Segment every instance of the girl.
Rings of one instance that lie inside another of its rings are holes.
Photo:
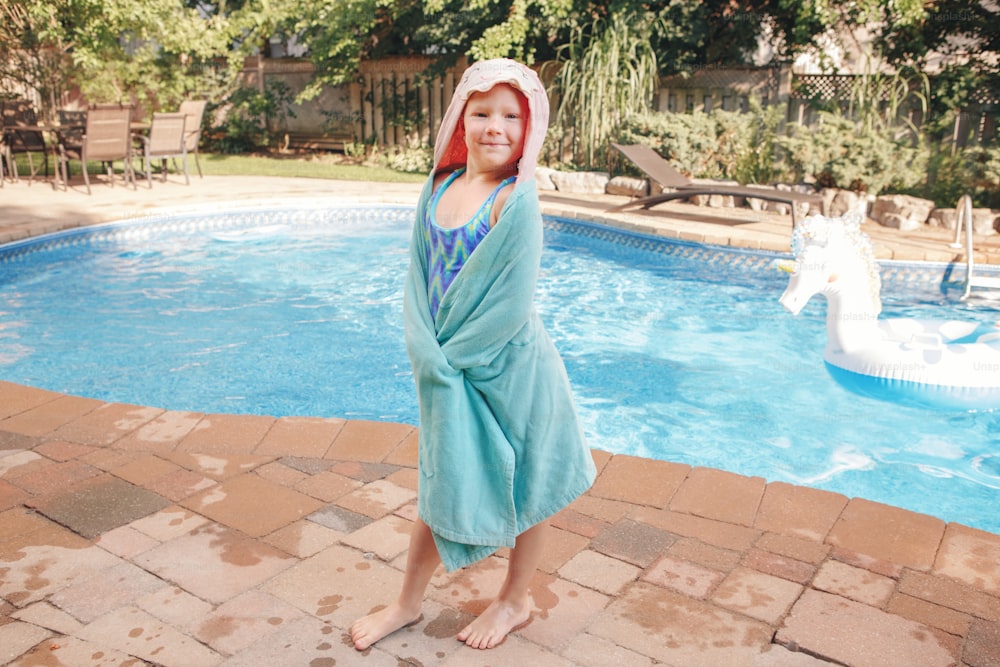
[[[357,621],[350,630],[356,649],[363,650],[393,631],[418,621],[425,589],[440,562],[449,572],[487,557],[502,546],[511,547],[506,578],[495,600],[456,637],[473,648],[491,648],[530,619],[529,584],[541,559],[547,520],[586,490],[594,480],[595,467],[579,426],[563,363],[534,310],[533,301],[542,245],[542,220],[533,176],[548,123],[548,98],[535,72],[507,58],[478,62],[466,70],[443,119],[435,146],[435,166],[419,201],[404,299],[407,348],[417,385],[420,419],[418,513],[411,536],[403,587],[396,602]]]

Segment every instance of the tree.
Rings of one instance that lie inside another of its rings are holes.
[[[43,116],[52,118],[63,94],[75,84],[89,102],[136,102],[147,108],[158,108],[163,104],[172,104],[194,91],[202,92],[215,79],[217,59],[233,56],[233,35],[226,20],[218,16],[204,16],[196,10],[171,0],[57,0],[41,3],[30,0],[0,0],[0,78],[38,91],[41,97]]]

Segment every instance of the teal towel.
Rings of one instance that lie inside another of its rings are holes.
[[[580,428],[563,362],[537,315],[533,302],[542,248],[542,220],[534,181],[516,184],[495,225],[468,260],[444,296],[435,321],[431,319],[427,291],[426,249],[421,225],[434,177],[425,186],[418,206],[404,300],[406,342],[417,385],[420,418],[418,512],[430,529],[445,567],[450,571],[482,559],[501,547],[512,547],[518,534],[559,511],[588,489],[595,478],[595,465]]]

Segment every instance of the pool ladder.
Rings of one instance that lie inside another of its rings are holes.
[[[974,288],[979,288],[989,290],[1000,290],[1000,277],[994,276],[976,275],[974,269],[974,255],[972,212],[972,200],[970,195],[963,195],[958,202],[955,231],[955,240],[948,246],[958,249],[963,248],[963,244],[960,240],[964,223],[965,237],[964,249],[965,247],[966,266],[964,284],[964,292],[960,300],[964,301],[970,297]]]

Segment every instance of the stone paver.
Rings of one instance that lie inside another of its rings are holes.
[[[591,490],[553,518],[547,547],[531,587],[532,618],[493,651],[472,651],[453,638],[485,606],[503,582],[509,549],[459,572],[435,571],[420,621],[358,654],[346,634],[353,620],[394,600],[401,586],[417,488],[417,429],[410,425],[328,418],[241,417],[111,403],[0,381],[0,663],[19,666],[152,664],[168,666],[372,665],[580,667],[686,665],[767,667],[876,666],[1000,666],[1000,536],[865,500],[721,471],[594,451],[599,476]],[[310,179],[207,179],[143,190],[96,188],[92,197],[7,183],[0,237],[107,221],[125,211],[150,210],[169,201],[175,207],[253,202],[270,190],[297,197],[352,197],[352,201],[413,203],[420,184],[336,184]],[[690,205],[679,203],[605,220],[611,224],[671,236],[786,249],[788,218],[756,213],[739,225],[720,225],[710,216],[672,216]],[[907,238],[895,231],[873,230],[877,252],[900,256],[928,255],[939,238]],[[552,213],[599,217],[609,200],[543,194],[543,205]]]

